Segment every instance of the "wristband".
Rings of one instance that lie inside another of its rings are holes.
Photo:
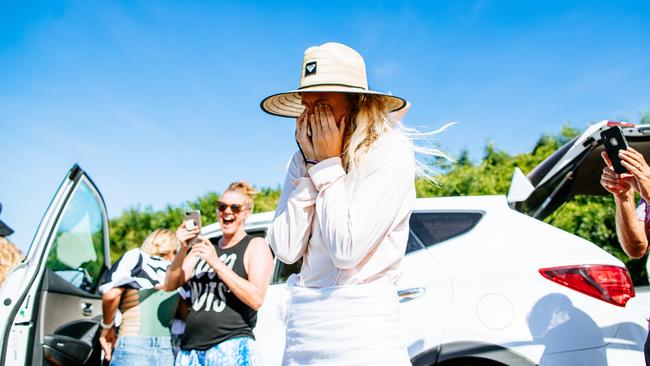
[[[319,163],[318,162],[313,160],[305,159],[306,164],[311,164],[315,165]]]
[[[115,323],[115,319],[113,319],[109,324],[105,324],[102,319],[101,323],[100,321],[100,325],[102,329],[112,329],[114,327]]]

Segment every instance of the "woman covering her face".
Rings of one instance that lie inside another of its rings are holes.
[[[199,227],[189,228],[184,221],[176,232],[181,247],[168,272],[166,283],[167,289],[176,289],[183,286],[181,293],[187,296],[190,304],[184,333],[181,340],[180,350],[176,358],[176,365],[219,365],[223,366],[260,365],[259,355],[255,346],[253,330],[257,320],[257,311],[262,304],[271,277],[273,266],[272,254],[265,239],[249,236],[244,230],[244,224],[253,208],[254,189],[248,183],[241,181],[230,184],[217,203],[217,213],[223,236],[212,242],[199,235]],[[198,241],[190,247],[190,243],[195,237]]]
[[[401,271],[400,266],[407,245],[410,212],[415,199],[415,161],[412,144],[402,132],[398,115],[403,114],[407,103],[401,98],[368,90],[363,58],[354,50],[339,43],[328,43],[305,50],[299,90],[270,96],[261,102],[262,109],[271,114],[287,117],[296,117],[296,139],[300,148],[291,160],[276,215],[267,237],[278,259],[288,264],[303,260],[300,273],[288,279],[290,294],[283,365],[409,365],[410,361],[405,345],[400,336],[400,309],[395,285]]]

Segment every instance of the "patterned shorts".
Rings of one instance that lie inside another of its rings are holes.
[[[180,350],[175,361],[175,366],[258,366],[262,365],[254,340],[248,337],[241,337],[228,340],[218,344],[207,350]]]

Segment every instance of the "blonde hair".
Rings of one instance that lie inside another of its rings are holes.
[[[142,244],[140,248],[143,252],[151,256],[164,256],[176,249],[177,243],[175,233],[166,229],[157,229],[149,234]]]
[[[454,123],[450,123],[435,131],[427,132],[421,132],[414,128],[408,128],[403,125],[401,120],[392,118],[388,109],[389,103],[387,97],[379,95],[365,94],[346,94],[353,105],[349,120],[346,124],[346,129],[343,142],[342,165],[347,172],[353,170],[363,156],[380,136],[390,131],[397,131],[409,139],[415,153],[431,156],[441,157],[453,161],[448,155],[435,148],[417,145],[414,141],[425,140],[425,145],[433,146],[429,138],[438,133],[443,131]],[[427,164],[416,159],[416,175],[433,180],[433,172]]]
[[[247,182],[243,180],[239,180],[239,181],[231,183],[224,192],[236,192],[242,194],[245,198],[245,203],[246,207],[252,211],[254,206],[254,199],[258,192],[252,185]]]
[[[7,276],[12,268],[20,262],[22,261],[23,257],[22,252],[10,241],[4,237],[0,237],[0,286],[3,284]]]

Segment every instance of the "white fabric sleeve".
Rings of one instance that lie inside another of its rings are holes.
[[[291,264],[301,258],[307,246],[311,230],[311,224],[314,214],[314,210],[317,192],[310,178],[306,176],[306,169],[301,154],[297,151],[290,162],[280,199],[273,221],[266,238],[278,259],[284,263]]]
[[[392,141],[363,157],[368,159],[362,176],[355,179],[354,193],[348,197],[346,174],[342,166],[340,158],[330,158],[317,164],[308,171],[318,192],[316,203],[316,211],[323,238],[331,259],[336,267],[343,269],[353,268],[363,260],[381,241],[397,223],[396,218],[402,213],[407,216],[414,198],[414,187],[415,167],[413,151],[406,138]]]

